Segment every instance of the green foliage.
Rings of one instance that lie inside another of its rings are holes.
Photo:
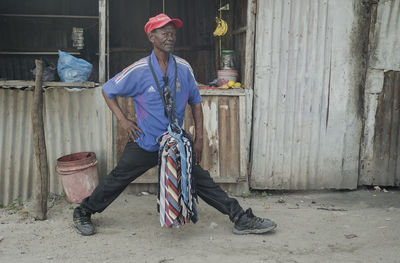
[[[17,211],[22,209],[23,207],[23,203],[21,197],[16,198],[12,203],[11,203],[5,207],[5,210],[15,210]]]
[[[251,193],[252,194],[250,190],[249,189],[247,193],[244,192],[244,194],[243,192],[241,196],[244,198],[246,198],[251,197]]]
[[[263,197],[267,197],[268,194],[264,191],[263,191],[261,195]]]

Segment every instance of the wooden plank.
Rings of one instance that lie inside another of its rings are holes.
[[[99,0],[99,81],[101,84],[105,83],[106,79],[106,53],[105,55],[106,47],[106,6],[105,1],[107,0]]]
[[[43,115],[43,100],[42,79],[43,69],[41,60],[35,60],[36,68],[36,76],[32,110],[32,119],[33,137],[36,166],[38,173],[35,182],[35,203],[34,218],[41,220],[45,220],[47,217],[47,209],[48,187],[48,175],[47,154],[45,142]]]
[[[221,178],[228,177],[235,178],[235,180],[240,177],[239,148],[240,141],[239,140],[239,135],[238,102],[238,97],[220,96],[218,99],[218,130],[219,150],[220,176]]]
[[[174,48],[174,52],[189,51],[199,51],[210,50],[214,50],[214,46],[208,45],[202,45],[198,46],[177,46]],[[113,48],[109,51],[111,51],[111,53],[124,52],[149,52],[149,54],[152,50],[152,48],[145,48],[127,47],[123,47],[119,48]]]
[[[142,184],[149,184],[158,183],[157,173],[157,169],[156,168],[152,168],[133,182],[133,183]],[[214,182],[218,184],[221,183],[237,183],[239,182],[238,179],[230,177],[223,178],[219,177],[213,177]]]
[[[0,16],[15,17],[28,17],[47,18],[56,18],[81,19],[98,19],[98,16],[89,16],[71,15],[52,15],[34,14],[0,14]]]
[[[240,178],[248,179],[247,178],[247,167],[249,156],[248,148],[246,142],[246,116],[245,109],[246,97],[239,97],[239,103],[238,108],[239,114],[238,118],[239,118],[238,126],[239,130],[239,156]]]
[[[237,29],[236,29],[232,31],[232,35],[243,34],[241,33],[246,33],[247,29],[247,27],[242,27]]]
[[[110,79],[110,40],[109,36],[110,32],[110,26],[109,7],[109,0],[106,0],[106,19],[107,23],[106,28],[106,50],[107,48],[106,55],[106,59],[107,57],[106,63],[106,67],[107,71],[106,78],[107,80]]]
[[[400,134],[400,108],[398,107],[400,100],[400,83],[400,72],[393,71],[385,72],[385,78],[382,92],[378,96],[378,102],[375,119],[375,126],[373,152],[373,159],[368,161],[368,168],[367,172],[372,174],[372,179],[369,184],[388,186],[396,186],[400,185],[400,178],[397,171],[400,152],[400,142],[399,138]]]
[[[98,5],[99,3],[99,80],[100,86],[106,82],[106,74],[107,76],[106,67],[106,26],[107,21],[106,17],[107,13],[106,6],[106,0],[99,0]],[[107,143],[106,150],[107,148],[107,168],[108,172],[112,170],[114,166],[115,161],[114,146],[114,117],[110,109],[106,113],[106,126],[107,138],[109,138],[106,143]]]
[[[114,149],[114,137],[113,139],[114,132],[113,134],[114,128],[114,124],[113,115],[112,111],[107,107],[109,106],[105,106],[104,109],[106,112],[105,117],[106,115],[106,139],[107,137],[106,144],[106,156],[107,163],[106,165],[107,169],[107,173],[108,173],[114,168],[116,161],[116,157]]]
[[[246,34],[245,55],[246,59],[245,61],[244,84],[245,88],[249,89],[253,89],[254,65],[255,61],[254,57],[255,41],[255,24],[256,18],[257,0],[248,0],[247,13],[247,29]]]
[[[117,101],[123,113],[124,112],[127,118],[133,121],[136,121],[136,115],[134,103],[133,99],[128,97],[126,98],[121,97],[117,97]],[[117,163],[120,158],[127,142],[128,142],[129,137],[126,131],[120,124],[116,119],[117,125],[117,130],[116,143]]]
[[[220,156],[218,122],[219,122],[218,109],[218,97],[209,97],[207,98],[203,98],[202,108],[204,117],[203,118],[203,151],[201,164],[202,168],[209,171],[212,177],[220,177]]]
[[[56,51],[1,51],[0,54],[3,55],[57,55],[60,54]],[[71,55],[80,55],[80,52],[67,52]]]
[[[95,88],[98,84],[94,82],[42,82],[42,87],[78,87],[91,88]],[[33,87],[36,85],[35,81],[12,80],[11,80],[0,80],[0,86],[5,88],[10,87],[16,87],[14,88],[23,87]]]
[[[246,122],[245,132],[244,137],[245,135],[245,144],[247,160],[246,165],[246,177],[247,179],[250,175],[250,170],[251,172],[249,165],[251,161],[250,158],[250,147],[252,132],[252,122],[253,94],[253,90],[251,89],[246,89],[246,94],[244,103],[245,103],[244,108],[242,108],[242,104],[243,102],[240,103],[240,111],[244,110],[245,114],[245,124]],[[240,123],[244,123],[241,120]]]
[[[203,96],[245,96],[245,90],[243,89],[200,89],[200,95]]]
[[[133,181],[133,183],[142,184],[147,184],[158,183],[158,166],[155,166],[147,171],[138,178],[137,179]]]

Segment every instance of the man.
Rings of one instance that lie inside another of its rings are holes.
[[[134,180],[149,169],[157,165],[159,148],[156,139],[167,130],[169,121],[164,110],[163,93],[168,86],[174,96],[175,114],[180,126],[182,127],[185,109],[188,102],[191,107],[195,124],[195,140],[193,146],[195,162],[192,172],[194,178],[196,193],[207,203],[227,215],[234,224],[234,234],[265,233],[275,228],[276,224],[270,220],[254,216],[251,209],[244,211],[236,199],[230,197],[213,181],[208,172],[202,169],[199,164],[201,160],[203,141],[203,115],[201,105],[202,100],[191,67],[185,60],[172,55],[176,39],[176,30],[182,26],[182,21],[178,19],[171,19],[163,13],[149,19],[145,27],[145,31],[154,48],[151,55],[136,62],[122,71],[103,85],[103,95],[108,106],[129,135],[130,140],[126,145],[118,164],[108,176],[104,178],[90,196],[84,199],[79,207],[75,208],[73,215],[73,219],[78,232],[83,235],[94,235],[95,230],[90,218],[92,214],[101,212]],[[137,115],[137,123],[127,119],[117,103],[116,96],[129,97],[133,98]]]

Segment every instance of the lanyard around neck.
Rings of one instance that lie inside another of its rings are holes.
[[[149,56],[148,60],[149,66],[151,71],[162,101],[164,105],[165,111],[167,112],[169,121],[172,123],[174,121],[176,112],[176,108],[175,104],[176,98],[177,75],[177,64],[174,56],[172,56],[174,63],[175,74],[174,81],[174,87],[173,91],[170,92],[173,93],[172,105],[172,110],[171,114],[168,110],[167,102],[163,96],[163,92],[160,86],[155,72],[151,62],[151,56]],[[165,84],[169,85],[168,83]]]

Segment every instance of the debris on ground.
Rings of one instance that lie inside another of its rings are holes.
[[[209,226],[210,229],[214,229],[217,228],[218,224],[214,222],[211,222]]]
[[[375,191],[381,191],[382,189],[378,186],[376,186],[374,187]]]
[[[166,258],[159,260],[158,263],[164,263],[170,261],[174,261],[174,258],[171,258],[167,259],[169,258]]]
[[[320,210],[335,211],[348,211],[346,209],[338,208],[332,208],[320,207],[316,209]]]

